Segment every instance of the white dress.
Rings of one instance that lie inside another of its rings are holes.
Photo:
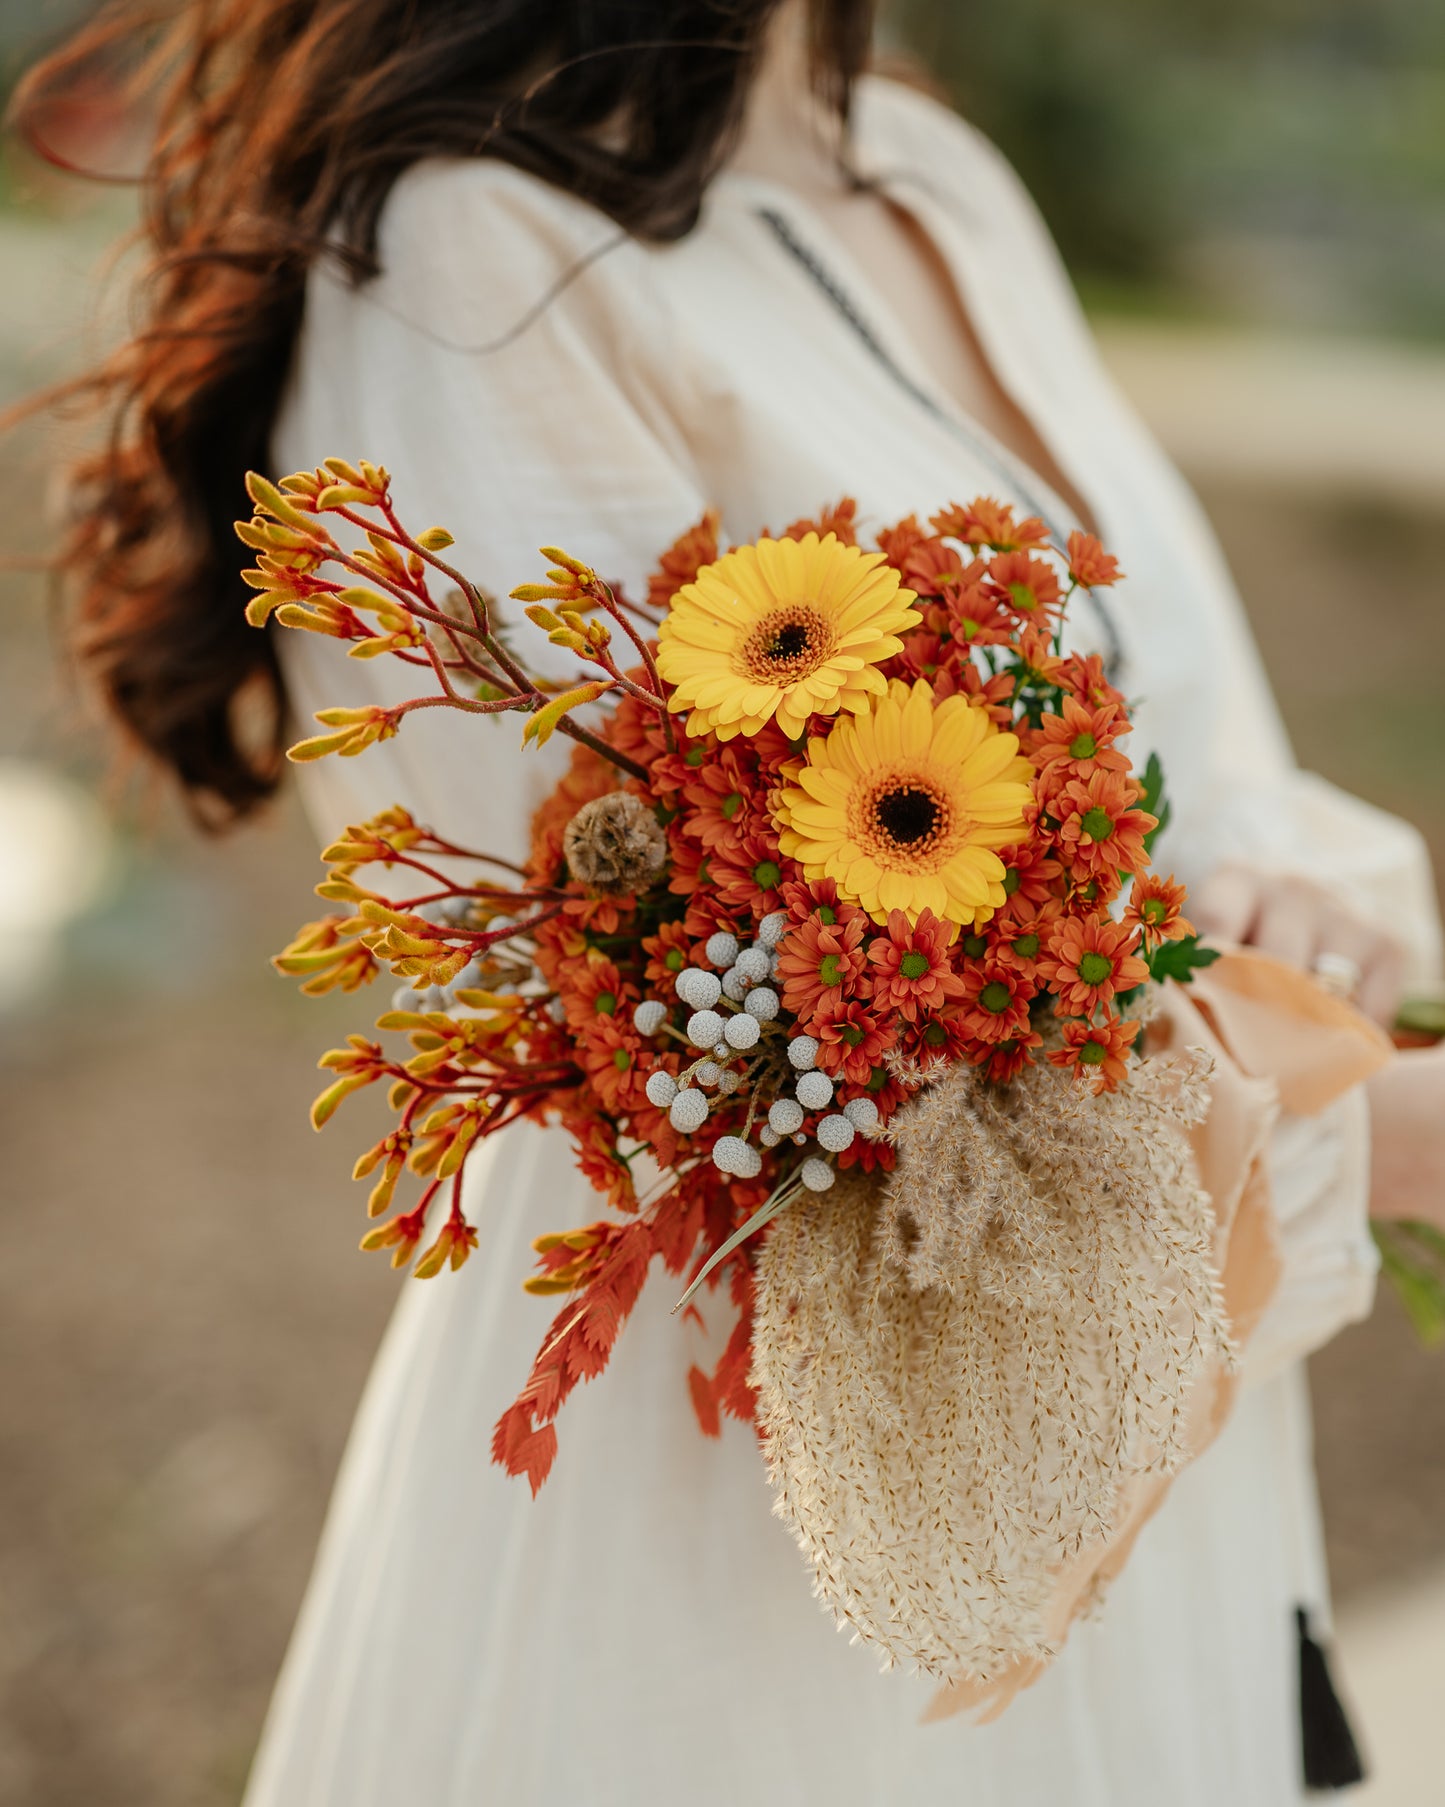
[[[800,1556],[776,1519],[751,1432],[733,1423],[713,1442],[696,1428],[684,1374],[727,1326],[680,1324],[666,1277],[648,1287],[604,1379],[575,1393],[559,1420],[560,1458],[538,1500],[489,1463],[489,1430],[525,1376],[550,1310],[521,1292],[535,1234],[591,1221],[598,1210],[560,1132],[512,1127],[477,1161],[468,1202],[481,1247],[462,1274],[403,1286],[401,1299],[360,1408],[315,1569],[251,1778],[247,1807],[540,1807],[769,1806],[1278,1807],[1301,1796],[1293,1609],[1326,1610],[1300,1356],[1369,1307],[1374,1265],[1364,1221],[1364,1106],[1352,1098],[1321,1123],[1286,1125],[1275,1168],[1289,1264],[1283,1293],[1250,1353],[1251,1381],[1223,1438],[1179,1482],[1096,1621],[1078,1626],[1057,1666],[995,1725],[918,1723],[932,1690],[839,1638],[811,1596]],[[985,492],[1044,507],[1066,527],[1064,506],[973,424],[926,399],[928,379],[868,278],[789,191],[730,173],[718,179],[696,232],[667,249],[637,245],[584,205],[508,168],[475,162],[427,164],[404,178],[383,217],[384,276],[359,292],[318,274],[274,454],[280,472],[337,454],[386,462],[404,520],[450,527],[461,566],[498,594],[540,573],[539,544],[561,544],[630,586],[710,502],[737,540],[853,493],[874,525]],[[1312,872],[1414,924],[1418,965],[1435,958],[1428,871],[1410,831],[1296,773],[1236,600],[1196,505],[1104,377],[1051,246],[1014,177],[985,142],[930,102],[881,81],[860,94],[860,155],[936,239],[1000,376],[1099,518],[1131,581],[1076,625],[1081,644],[1122,652],[1122,684],[1140,703],[1134,749],[1163,755],[1177,815],[1161,860],[1193,880],[1230,852]],[[520,750],[515,719],[480,725],[436,711],[358,759],[307,768],[320,836],[398,800],[462,840],[515,856],[557,761]],[[407,676],[302,635],[286,648],[298,710],[398,694]]]

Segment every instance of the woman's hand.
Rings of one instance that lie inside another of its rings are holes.
[[[1205,939],[1251,946],[1309,971],[1325,955],[1340,956],[1358,966],[1361,978],[1352,1000],[1367,1014],[1388,1028],[1393,1023],[1402,998],[1405,952],[1400,940],[1355,914],[1321,886],[1303,878],[1273,875],[1237,863],[1222,867],[1190,896],[1189,914]],[[1444,1094],[1437,1105],[1445,1113]]]
[[[1378,1218],[1425,1220],[1445,1229],[1445,1042],[1434,1048],[1401,1052],[1367,1083],[1371,1115],[1371,1215]]]

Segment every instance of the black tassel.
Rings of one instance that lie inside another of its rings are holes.
[[[1365,1771],[1352,1729],[1332,1682],[1325,1650],[1311,1635],[1306,1610],[1296,1608],[1299,1649],[1299,1679],[1303,1765],[1306,1787],[1312,1790],[1331,1791],[1348,1788],[1364,1780]]]

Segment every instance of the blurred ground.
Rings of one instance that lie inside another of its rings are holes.
[[[18,971],[54,952],[55,967],[28,1007],[0,1016],[4,1263],[0,1265],[0,1528],[0,1801],[24,1807],[223,1807],[235,1801],[305,1574],[343,1435],[396,1285],[387,1270],[353,1255],[361,1205],[344,1172],[357,1125],[335,1142],[305,1125],[316,1055],[350,1022],[347,1006],[302,1004],[263,964],[309,908],[315,849],[288,799],[262,828],[221,844],[196,841],[159,805],[110,838],[88,902],[64,885],[0,958]],[[1433,479],[1402,491],[1378,471],[1320,467],[1322,440],[1351,428],[1361,392],[1333,381],[1350,363],[1338,347],[1181,342],[1119,326],[1106,336],[1115,365],[1199,479],[1243,586],[1302,758],[1328,775],[1420,821],[1445,871],[1445,619],[1437,550],[1445,520],[1443,416],[1410,413]],[[1319,1450],[1347,1673],[1357,1681],[1372,1747],[1405,1777],[1377,1801],[1429,1803],[1407,1776],[1433,1702],[1402,1724],[1398,1651],[1429,1676],[1428,1638],[1439,1639],[1445,1556],[1445,1358],[1417,1350],[1391,1297],[1384,1295],[1372,1321],[1340,1338],[1315,1364]],[[43,593],[32,576],[0,573],[0,758],[92,785],[95,755],[76,701],[55,675]],[[72,312],[86,236],[0,221],[8,293],[0,313],[0,394],[14,394],[42,372],[29,350]],[[0,442],[3,543],[38,545],[40,442],[30,433]],[[1406,397],[1439,394],[1445,365],[1421,353],[1401,368]],[[27,851],[6,838],[0,811],[0,893]],[[1178,404],[1206,356],[1211,374],[1198,408]],[[1231,443],[1251,449],[1247,465],[1218,454]],[[1308,441],[1306,481],[1291,438]]]

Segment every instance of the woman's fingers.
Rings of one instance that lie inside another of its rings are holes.
[[[1190,916],[1205,939],[1228,943],[1247,944],[1261,902],[1263,882],[1259,874],[1243,866],[1227,865],[1221,867],[1190,895]]]
[[[1390,937],[1380,937],[1377,949],[1373,957],[1366,965],[1357,997],[1360,1008],[1387,1028],[1394,1024],[1403,1000],[1406,959],[1404,946]]]
[[[1326,919],[1326,906],[1321,893],[1301,881],[1282,878],[1268,881],[1249,943],[1260,950],[1288,963],[1309,970],[1325,947],[1323,932]],[[1359,960],[1354,946],[1343,946],[1329,950]]]
[[[1396,939],[1345,908],[1325,889],[1304,878],[1272,875],[1236,864],[1220,868],[1191,896],[1191,916],[1207,939],[1246,945],[1311,972],[1324,955],[1353,964],[1360,972],[1353,999],[1366,1014],[1387,1025],[1393,1021],[1403,992],[1404,949]]]

